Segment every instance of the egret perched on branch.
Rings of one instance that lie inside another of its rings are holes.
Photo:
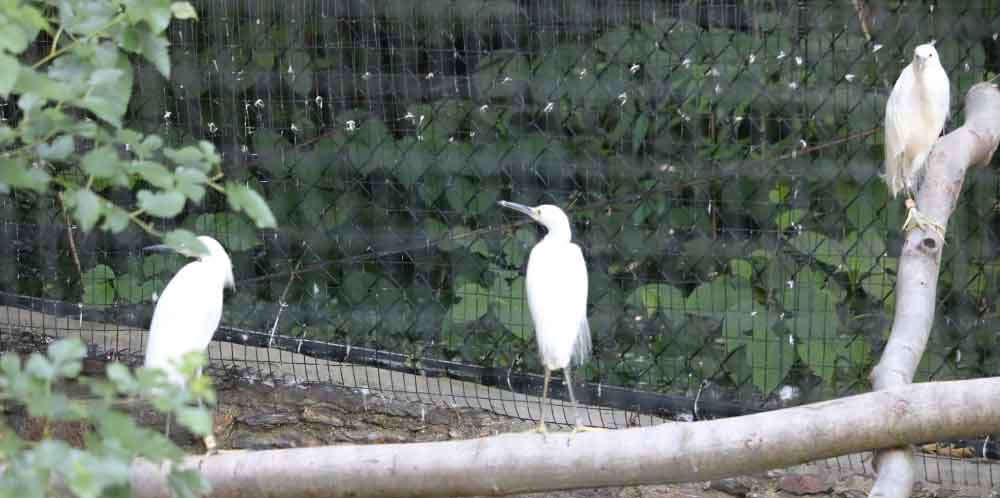
[[[914,226],[934,229],[944,238],[944,226],[919,212],[912,197],[921,183],[929,155],[943,129],[950,105],[950,82],[933,44],[924,44],[915,47],[912,61],[901,73],[894,86],[886,105],[885,130],[885,171],[884,178],[894,198],[902,190],[907,197],[908,214],[903,227],[906,231]]]
[[[590,331],[586,313],[587,308],[588,280],[587,268],[580,247],[571,242],[571,229],[568,217],[558,206],[544,205],[533,207],[506,201],[499,201],[499,205],[525,214],[545,227],[548,233],[530,252],[527,268],[526,292],[540,355],[544,369],[544,379],[542,403],[546,403],[548,385],[552,370],[563,369],[566,383],[576,419],[574,431],[590,429],[582,425],[572,387],[570,368],[571,358],[578,367],[588,358],[591,350]],[[546,433],[544,413],[538,427],[539,432]]]
[[[178,368],[183,356],[191,352],[205,352],[221,320],[223,307],[223,292],[225,287],[235,288],[231,259],[218,241],[206,235],[196,238],[207,248],[207,254],[199,254],[191,250],[182,250],[177,252],[189,257],[198,258],[180,269],[169,282],[157,301],[151,322],[149,339],[145,352],[144,367],[164,370],[170,382],[181,385],[186,381]],[[155,245],[144,248],[148,251],[173,251],[169,246]],[[206,447],[212,452],[215,448],[214,438],[210,435],[205,438]]]

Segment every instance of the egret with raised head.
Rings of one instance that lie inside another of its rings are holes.
[[[544,378],[542,402],[543,408],[548,398],[548,386],[552,371],[562,369],[570,398],[574,408],[575,424],[574,431],[591,429],[582,425],[572,386],[570,360],[579,367],[587,360],[591,351],[591,340],[587,314],[588,278],[586,264],[580,247],[571,241],[571,228],[569,219],[562,209],[553,205],[542,205],[533,207],[506,201],[498,201],[500,206],[523,213],[547,229],[547,234],[532,248],[528,260],[525,284],[528,303],[540,355],[544,369]],[[544,412],[537,430],[546,433]]]

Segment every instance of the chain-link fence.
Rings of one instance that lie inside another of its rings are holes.
[[[228,296],[212,358],[254,373],[361,386],[423,399],[468,403],[526,419],[540,416],[517,401],[540,393],[540,364],[523,292],[525,258],[542,231],[498,209],[497,199],[566,208],[588,263],[593,357],[580,371],[582,397],[593,425],[620,425],[729,415],[863,392],[891,324],[903,202],[890,199],[880,179],[884,99],[915,45],[935,38],[955,95],[948,130],[962,123],[961,96],[1000,66],[1000,7],[993,2],[591,1],[238,1],[200,2],[200,21],[171,26],[173,73],[168,81],[151,69],[138,73],[131,125],[179,142],[207,138],[223,152],[226,176],[264,191],[281,228],[264,234],[211,198],[178,223],[221,240],[233,257],[238,290]],[[97,352],[139,354],[155,296],[183,260],[138,253],[145,240],[139,229],[112,236],[66,229],[61,207],[19,192],[0,199],[1,340],[11,350],[29,329],[60,335],[85,330]],[[1000,375],[996,197],[999,184],[992,168],[973,169],[949,227],[934,328],[918,381]],[[68,234],[74,238],[82,273],[69,250]]]

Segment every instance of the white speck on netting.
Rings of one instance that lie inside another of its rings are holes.
[[[709,199],[706,209],[708,214],[711,215],[713,210],[713,206],[712,201],[713,200]]]
[[[719,77],[721,73],[720,72],[717,68],[713,67],[712,68],[707,71],[706,70],[705,76]]]
[[[745,118],[742,116],[735,116],[734,118],[734,122],[738,124],[738,123],[743,122],[741,121]]]
[[[265,106],[265,105],[262,99],[258,99],[254,102],[253,106],[259,109],[263,109]]]
[[[781,60],[788,56],[787,55],[784,50],[780,50],[776,57],[778,59],[776,60]]]
[[[295,73],[295,72],[291,63],[289,63],[287,71],[288,74],[294,75]]]
[[[691,59],[686,57],[682,62],[682,66],[686,69],[690,68],[692,61]]]
[[[794,59],[797,65],[802,65],[804,61],[802,57],[800,56],[796,56],[795,59]]]
[[[872,49],[873,54],[883,48],[883,45],[881,44],[875,44]]]
[[[844,79],[848,82],[853,82],[856,76],[854,74],[848,73],[846,75],[845,73]]]
[[[790,401],[788,400],[798,399],[800,391],[797,387],[788,385],[783,385],[779,391],[779,398],[784,401]]]
[[[928,6],[930,14],[931,13],[933,13],[935,9],[935,4],[932,3]]]
[[[675,234],[675,230],[672,228],[671,227],[668,231],[668,234],[672,236],[673,235]]]
[[[641,65],[639,64],[632,64],[629,69],[629,70],[631,74],[635,74],[641,69]]]
[[[371,73],[367,71],[364,74],[363,72],[362,78],[363,80],[367,80],[371,78]]]
[[[421,126],[425,119],[425,117],[424,115],[420,115],[419,118],[419,120],[417,124],[419,126]]]
[[[634,317],[634,321],[638,322],[643,320],[641,315],[637,315]]]
[[[314,296],[318,296],[320,291],[320,289],[317,283],[314,283],[313,286],[313,292]]]
[[[798,83],[796,82],[790,82],[788,86],[789,88],[793,90],[797,90],[798,88]]]
[[[506,84],[513,81],[514,80],[510,77],[509,76],[505,76],[503,80],[502,79],[501,84]]]
[[[470,131],[469,135],[471,139],[472,138],[476,136],[476,132],[474,131]]]
[[[754,310],[755,311],[751,311],[750,314],[751,317],[755,317],[758,313],[758,311]]]
[[[417,135],[417,137],[416,137],[418,141],[424,141],[425,139],[423,135]]]
[[[322,108],[324,103],[324,98],[323,100],[322,96],[316,96],[314,100],[316,104],[319,108]]]
[[[208,124],[208,128],[209,132],[214,134],[218,131],[218,127],[217,126],[214,122],[209,122]]]
[[[127,152],[131,152],[131,144],[127,143],[125,145],[125,151]]]
[[[956,349],[955,354],[955,359],[956,363],[961,363],[962,353],[960,349]]]
[[[549,113],[554,109],[554,105],[552,102],[548,102],[544,108],[543,107],[543,112],[545,113]]]
[[[246,334],[241,334],[240,337],[241,341],[245,343],[246,342],[249,340],[249,336]]]
[[[218,71],[219,73],[219,68],[217,62],[217,60],[213,59],[212,62],[212,64],[217,73]]]
[[[679,109],[678,108],[677,112],[681,118],[685,120],[686,121],[690,121],[690,116],[683,111]]]
[[[618,100],[620,101],[620,105],[623,106],[627,103],[628,97],[627,92],[623,92],[617,96]]]
[[[259,18],[258,17],[255,21],[257,25],[260,25],[261,23],[261,19]]]
[[[789,345],[794,346],[795,344],[795,340],[794,335],[789,334],[788,339]]]
[[[408,120],[412,122],[415,122],[416,117],[412,112],[408,111],[407,112],[401,119],[404,120]]]
[[[967,62],[965,62],[963,66],[964,66],[964,70],[967,72],[970,71],[970,64]]]
[[[170,111],[166,111],[163,116],[164,121],[165,120],[169,120],[171,118],[172,114],[172,112]]]
[[[482,113],[488,112],[489,106],[485,104],[479,108],[479,111]]]
[[[807,142],[803,139],[799,139],[799,142],[800,148],[805,148],[808,146]]]
[[[300,131],[298,127],[293,123],[290,126],[290,130],[294,132],[296,132]]]
[[[1000,36],[1000,33],[996,33],[996,32],[992,34],[992,39],[995,41],[997,41]]]
[[[435,74],[434,72],[429,72],[425,77],[426,81],[427,80],[434,78]]]
[[[721,92],[721,85],[717,83],[714,88],[715,95],[716,94],[720,94]]]
[[[756,60],[756,55],[754,54],[750,54],[748,58],[748,65],[753,65]]]
[[[586,68],[582,68],[578,70],[578,75],[579,79],[583,79],[587,74],[588,73]]]
[[[246,144],[242,144],[240,148],[242,154],[247,154],[249,151],[249,149],[247,145]]]
[[[786,283],[787,287],[790,289],[794,289],[795,284],[794,280],[788,280]]]
[[[448,138],[448,143],[453,143],[455,142],[455,138],[452,136]]]
[[[345,129],[350,132],[351,132],[355,131],[356,127],[356,121],[354,120],[347,120],[345,124]]]
[[[674,165],[668,163],[664,163],[659,166],[659,171],[663,172],[672,173],[673,173],[676,169]]]

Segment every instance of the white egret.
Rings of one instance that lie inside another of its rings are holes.
[[[175,384],[183,384],[185,380],[178,367],[183,356],[191,352],[205,352],[221,320],[223,307],[223,292],[225,287],[235,288],[231,260],[219,242],[209,236],[201,236],[197,239],[208,249],[208,254],[198,254],[190,250],[177,251],[185,256],[197,258],[180,269],[169,282],[157,301],[151,322],[149,339],[145,352],[144,366],[148,368],[159,368],[165,371],[168,380]],[[205,445],[210,452],[215,450],[215,441],[213,435],[205,437]],[[144,249],[150,251],[173,250],[166,245],[154,245]]]
[[[572,359],[577,367],[587,360],[591,351],[591,339],[587,316],[588,276],[585,262],[580,248],[571,241],[571,229],[568,217],[558,206],[544,205],[533,207],[506,201],[499,201],[499,205],[525,214],[546,228],[548,233],[530,252],[525,286],[529,308],[534,324],[535,334],[544,370],[544,380],[542,402],[543,407],[548,397],[547,390],[552,370],[562,369],[575,415],[575,431],[589,429],[582,425],[572,387],[570,364]],[[546,433],[544,412],[537,431]]]
[[[885,173],[883,177],[894,197],[902,190],[907,197],[908,214],[903,227],[905,231],[915,226],[933,229],[944,237],[944,226],[918,211],[912,197],[921,183],[929,155],[943,129],[949,111],[950,99],[950,82],[933,44],[925,44],[915,47],[912,61],[901,73],[894,86],[886,105],[885,128]]]

